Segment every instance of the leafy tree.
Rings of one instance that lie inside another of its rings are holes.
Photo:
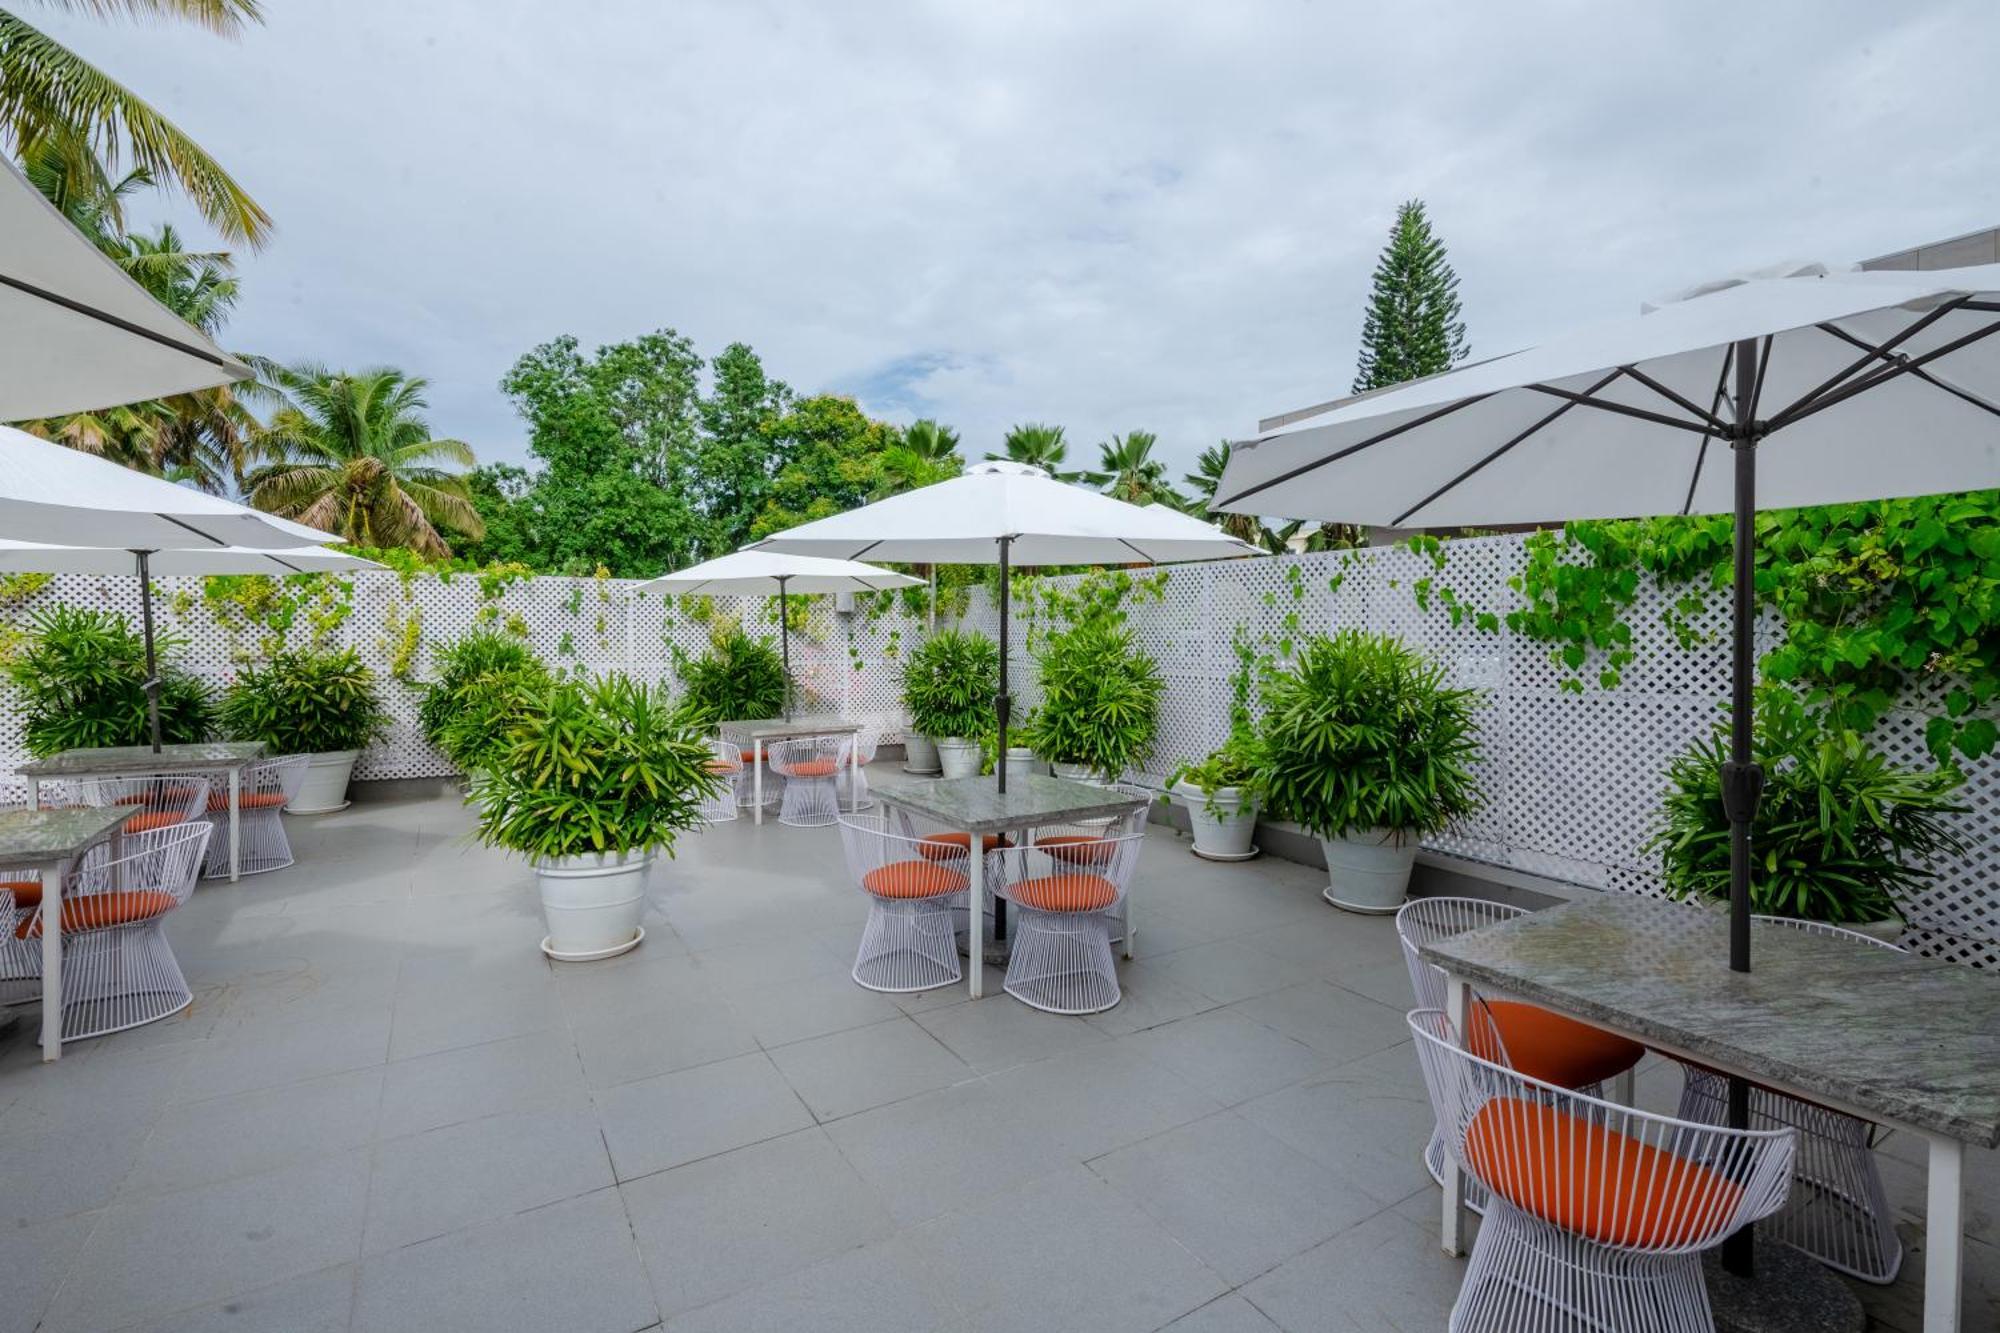
[[[466,476],[468,495],[484,527],[482,537],[456,543],[457,556],[476,565],[499,563],[535,564],[535,551],[531,505],[524,503],[533,491],[534,477],[525,469],[512,463],[481,464]]]
[[[1062,426],[1034,423],[1011,426],[1003,440],[1004,453],[987,453],[988,460],[1008,460],[1042,468],[1054,475],[1063,475],[1060,470],[1067,457],[1067,444]]]
[[[1434,236],[1422,202],[1413,200],[1400,205],[1389,240],[1374,272],[1372,293],[1365,316],[1354,392],[1364,392],[1448,370],[1468,354],[1457,289],[1458,278],[1448,261],[1443,243]]]
[[[1164,503],[1178,508],[1180,498],[1173,488],[1164,463],[1151,456],[1158,439],[1152,432],[1135,430],[1112,438],[1100,445],[1099,470],[1083,474],[1085,479],[1102,488],[1113,497],[1134,504]]]
[[[1245,541],[1263,544],[1266,528],[1254,515],[1235,513],[1214,513],[1211,508],[1215,501],[1218,488],[1231,456],[1232,444],[1224,440],[1205,449],[1198,457],[1195,471],[1184,475],[1183,479],[1193,496],[1188,510],[1198,517],[1215,524],[1227,533]]]
[[[270,234],[271,220],[260,205],[193,140],[130,89],[23,19],[12,2],[0,11],[0,137],[23,159],[40,156],[45,166],[75,175],[80,194],[95,186],[88,164],[129,159],[152,180],[165,179],[177,184],[207,221],[229,239],[259,246]],[[198,24],[219,35],[233,36],[261,18],[259,0],[42,0],[43,7],[60,12],[81,10],[106,17],[169,18]]]
[[[903,444],[917,457],[935,463],[944,463],[957,455],[960,438],[957,431],[928,418],[916,420],[903,433]]]
[[[407,547],[430,558],[450,555],[441,527],[480,536],[484,528],[468,497],[465,478],[438,465],[472,466],[476,459],[464,441],[434,438],[423,417],[425,381],[389,367],[350,373],[306,364],[265,369],[284,402],[251,442],[253,454],[264,462],[246,477],[250,501],[258,507],[335,533],[362,546]]]
[[[851,397],[823,394],[799,400],[770,429],[781,463],[764,508],[753,525],[752,536],[762,536],[863,504],[877,491],[884,452],[899,443],[894,427],[868,418]]]
[[[689,485],[708,527],[701,554],[705,557],[731,552],[749,540],[753,524],[764,505],[778,463],[771,429],[791,404],[792,392],[784,383],[768,377],[758,356],[747,344],[733,343],[711,361],[712,391],[697,404],[701,428]]]

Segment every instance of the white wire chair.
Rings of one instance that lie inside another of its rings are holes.
[[[1534,1078],[1593,1096],[1602,1096],[1602,1082],[1633,1069],[1644,1055],[1643,1045],[1550,1011],[1515,1001],[1481,999],[1472,1033],[1472,1050]],[[1485,899],[1439,896],[1411,900],[1396,912],[1395,922],[1418,1009],[1447,1010],[1446,973],[1420,958],[1418,946],[1526,915],[1526,909]],[[1424,1151],[1424,1165],[1434,1181],[1441,1181],[1446,1154],[1441,1127],[1435,1127]],[[1476,1211],[1484,1209],[1484,1192],[1469,1185],[1465,1202]]]
[[[1077,1014],[1100,1012],[1116,1005],[1122,998],[1112,948],[1112,932],[1128,893],[1144,833],[1122,833],[1075,838],[1055,834],[1018,847],[997,848],[987,855],[995,893],[1014,906],[1011,953],[1003,988],[1017,999],[1046,1013]]]
[[[851,810],[872,808],[873,803],[865,767],[875,761],[879,744],[879,732],[873,728],[864,728],[852,736],[847,744],[843,745],[839,763],[838,781],[845,787],[847,804]]]
[[[195,819],[203,814],[212,791],[207,776],[182,772],[162,775],[135,775],[86,779],[78,784],[82,804],[98,807],[129,806],[136,812],[120,826],[120,833],[130,834],[168,827]]]
[[[1701,1267],[1701,1252],[1781,1207],[1789,1184],[1795,1139],[1791,1130],[1735,1130],[1646,1113],[1549,1084],[1462,1050],[1443,1011],[1419,1008],[1408,1017],[1434,1111],[1453,1159],[1488,1191],[1488,1204],[1448,1326],[1455,1333],[1491,1330],[1594,1333],[1712,1333],[1713,1323]]]
[[[136,1027],[178,1013],[194,999],[163,932],[164,918],[190,897],[212,830],[204,820],[186,820],[119,836],[88,851],[63,885],[61,912],[62,986],[62,1040],[68,1042]],[[32,882],[32,894],[23,892],[24,881],[10,879],[0,889],[0,981],[17,982],[27,995],[40,992],[43,919],[41,885]]]
[[[835,823],[839,814],[837,777],[845,738],[837,736],[811,736],[779,741],[767,751],[771,766],[785,781],[779,817],[782,824],[798,827],[819,827]]]
[[[885,816],[847,815],[837,817],[850,876],[869,898],[869,912],[852,972],[855,983],[875,991],[902,993],[932,989],[957,983],[962,976],[955,930],[955,910],[965,907],[969,857],[965,845],[944,840],[910,837],[898,831]]]
[[[255,874],[282,869],[295,863],[282,817],[286,805],[296,797],[306,775],[311,755],[298,754],[279,757],[244,767],[240,783],[238,828],[240,874]],[[208,847],[204,876],[212,879],[230,874],[229,835],[229,794],[226,776],[210,785],[206,806],[207,817],[215,832]]]
[[[738,816],[740,785],[745,766],[740,757],[739,747],[733,742],[717,736],[713,743],[714,754],[707,764],[708,771],[723,779],[717,790],[702,802],[700,812],[703,822],[710,824],[734,821]]]
[[[736,799],[739,810],[758,806],[758,785],[755,779],[758,768],[758,751],[754,745],[737,747],[736,754],[739,768],[736,778]],[[784,782],[772,769],[771,763],[773,746],[767,744],[762,751],[762,764],[764,776],[762,787],[762,804],[767,805],[781,798]]]
[[[1759,1231],[1798,1250],[1829,1267],[1869,1283],[1888,1284],[1896,1279],[1904,1256],[1873,1147],[1885,1136],[1872,1122],[1754,1084],[1749,1089],[1749,1124],[1756,1128],[1789,1128],[1797,1131],[1799,1143],[1787,1205]],[[1682,1061],[1685,1080],[1679,1106],[1681,1117],[1706,1124],[1726,1123],[1728,1077],[1713,1069]],[[1759,915],[1754,921],[1795,928],[1820,936],[1902,952],[1898,946],[1858,932],[1820,922]]]

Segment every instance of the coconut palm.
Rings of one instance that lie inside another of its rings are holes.
[[[256,246],[268,237],[272,222],[261,206],[193,140],[138,95],[21,17],[17,3],[0,8],[0,137],[23,159],[54,144],[61,164],[84,172],[84,154],[115,167],[123,158],[155,180],[169,180],[182,189],[205,219],[227,238]],[[198,24],[219,35],[232,36],[260,18],[259,0],[38,0],[43,8],[56,12],[87,11],[103,17],[176,19]]]
[[[956,454],[960,441],[958,432],[931,419],[925,418],[912,423],[903,433],[903,445],[918,457],[936,463],[942,463]]]
[[[470,447],[460,440],[434,438],[421,414],[427,381],[388,367],[340,373],[313,364],[282,366],[260,366],[283,403],[250,442],[250,453],[263,462],[245,478],[249,499],[254,506],[330,531],[363,546],[406,547],[428,557],[449,556],[450,548],[439,528],[453,529],[475,539],[484,536],[484,527],[470,500],[466,476],[437,466],[442,463],[469,469],[477,462]]]

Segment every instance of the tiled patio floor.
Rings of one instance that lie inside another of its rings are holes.
[[[847,978],[864,904],[841,880],[837,832],[737,822],[694,837],[657,870],[645,945],[618,962],[563,966],[542,961],[533,884],[519,862],[468,845],[466,811],[445,798],[377,804],[291,824],[301,864],[239,885],[204,884],[170,931],[199,999],[183,1017],[72,1048],[58,1066],[36,1063],[31,1010],[0,1041],[0,1328],[341,1330],[936,1329],[1441,1329],[1462,1268],[1436,1248],[1436,1195],[1417,1160],[1430,1120],[1402,1021],[1409,994],[1389,923],[1339,914],[1317,898],[1318,874],[1284,862],[1209,866],[1156,828],[1138,875],[1139,947],[1121,1007],[1087,1021],[1035,1015],[992,987],[978,1004],[956,989],[896,1000],[860,990]],[[1968,1328],[1993,1328],[2000,1289],[2000,1172],[1983,1152],[1971,1163]],[[1884,1328],[1915,1329],[1922,1232],[1906,1226],[1914,1251],[1902,1283],[1868,1296]],[[1915,1146],[1890,1140],[1886,1170],[1902,1207],[1922,1207]],[[1662,1068],[1641,1081],[1651,1101],[1672,1097]]]

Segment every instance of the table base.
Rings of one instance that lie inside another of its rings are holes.
[[[1748,1282],[1729,1273],[1721,1266],[1719,1249],[1704,1255],[1704,1274],[1717,1333],[1863,1333],[1867,1318],[1859,1300],[1843,1281],[1811,1258],[1759,1234],[1754,1275]]]

